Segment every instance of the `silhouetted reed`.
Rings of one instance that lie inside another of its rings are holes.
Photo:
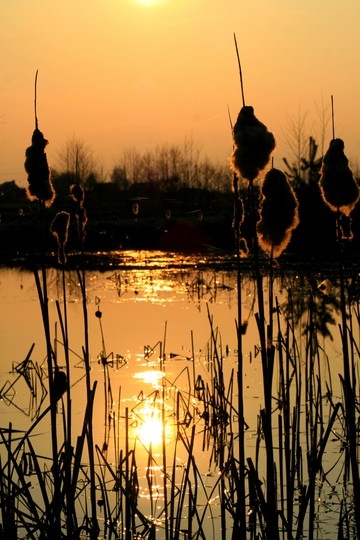
[[[332,107],[332,127],[333,137],[330,143],[329,148],[323,159],[319,184],[323,199],[330,209],[336,213],[336,233],[340,286],[341,326],[339,324],[342,345],[343,365],[343,373],[340,377],[344,394],[344,412],[346,423],[346,435],[348,442],[349,459],[353,485],[356,530],[358,538],[360,534],[360,478],[357,460],[358,444],[359,440],[357,430],[358,419],[356,420],[358,387],[354,364],[352,326],[348,327],[348,320],[352,321],[350,303],[349,282],[346,270],[345,245],[352,239],[351,222],[351,212],[359,201],[360,193],[359,187],[348,164],[348,160],[344,152],[344,142],[340,139],[335,138],[333,95],[331,99]]]
[[[44,149],[47,142],[38,128],[35,96],[35,117],[36,127],[33,137],[33,144],[26,152],[25,168],[28,173],[29,186],[28,190],[31,197],[39,200],[39,216],[42,233],[41,255],[39,261],[40,271],[34,266],[34,275],[41,311],[45,337],[46,349],[49,405],[36,419],[22,437],[13,451],[14,464],[22,454],[21,462],[25,463],[25,456],[31,457],[31,467],[35,473],[42,500],[36,502],[27,497],[23,504],[29,508],[29,512],[33,517],[26,526],[23,521],[22,526],[31,532],[29,537],[47,538],[51,535],[55,538],[62,538],[65,530],[67,538],[79,538],[84,525],[79,522],[79,510],[81,506],[79,496],[82,492],[78,483],[80,479],[89,486],[92,511],[88,512],[86,528],[90,538],[97,538],[99,529],[97,523],[95,491],[96,487],[94,469],[92,431],[92,410],[96,384],[91,390],[89,379],[90,364],[89,357],[85,278],[81,274],[80,286],[83,299],[85,328],[85,342],[84,353],[88,385],[83,430],[77,439],[76,448],[72,444],[72,402],[70,392],[70,382],[71,378],[69,335],[67,312],[67,288],[65,272],[66,258],[65,247],[68,237],[70,215],[64,211],[57,213],[49,228],[58,241],[58,262],[61,268],[63,305],[56,301],[57,313],[61,331],[61,344],[65,356],[66,374],[62,369],[58,359],[58,350],[57,345],[60,341],[55,337],[53,347],[52,332],[53,324],[50,318],[48,303],[48,279],[45,261],[46,241],[46,210],[55,196],[50,181],[50,173]],[[49,412],[52,458],[44,481],[41,462],[45,459],[26,449],[31,447],[30,437],[35,428],[46,421]],[[84,475],[83,461],[86,439],[88,443],[88,455],[90,466],[90,476]],[[24,482],[20,469],[16,468],[17,481]],[[58,425],[58,418],[60,411],[62,416],[62,431]],[[10,482],[9,473],[6,478],[2,468],[2,479]],[[15,515],[18,521],[22,509]],[[82,207],[84,200],[83,196],[80,202]],[[33,504],[38,509],[33,511]]]
[[[274,463],[272,433],[272,383],[274,359],[274,351],[271,333],[266,337],[266,327],[264,307],[263,284],[259,261],[259,249],[256,232],[257,211],[255,202],[254,187],[254,181],[258,176],[259,172],[265,168],[269,162],[271,153],[275,147],[275,139],[265,126],[256,118],[252,107],[246,107],[244,102],[233,130],[233,139],[234,149],[231,160],[231,165],[239,180],[247,182],[251,213],[250,217],[254,254],[258,301],[258,313],[256,317],[260,340],[260,350],[262,361],[265,406],[262,412],[262,422],[266,446],[267,490],[267,509],[266,514],[268,518],[266,524],[268,535],[275,540],[278,536],[276,512],[276,499],[274,492]],[[246,519],[243,511],[242,516],[234,528],[234,537],[240,534],[242,538],[246,538]],[[236,238],[238,259],[240,259],[240,245],[239,238]],[[272,315],[270,306],[270,318],[268,322],[268,330],[272,328]],[[241,276],[241,267],[238,263],[238,276]],[[237,503],[244,508],[244,500]],[[242,363],[239,363],[239,373],[243,368]],[[241,323],[239,312],[238,328]],[[238,343],[241,338],[238,329]],[[237,375],[240,382],[242,376]],[[240,498],[244,499],[240,491]],[[239,205],[235,202],[235,208]]]
[[[27,195],[30,200],[37,200],[48,208],[51,205],[55,197],[55,192],[51,182],[51,175],[46,156],[45,149],[48,143],[43,134],[38,128],[37,107],[37,83],[38,71],[36,71],[35,82],[34,112],[35,114],[35,129],[32,136],[31,146],[27,148],[25,154],[26,158],[24,164],[28,177]]]
[[[243,205],[239,203],[239,182],[246,181],[250,205],[255,278],[257,286],[257,310],[255,317],[259,333],[259,350],[262,362],[264,405],[259,414],[255,459],[247,457],[247,473],[249,484],[250,515],[248,523],[255,538],[258,525],[261,538],[279,538],[280,533],[291,538],[303,537],[307,517],[309,538],[313,538],[316,519],[317,484],[325,478],[322,459],[334,426],[341,424],[342,404],[328,400],[325,413],[324,395],[331,396],[331,382],[327,383],[320,359],[324,356],[318,337],[328,320],[316,319],[315,293],[309,306],[309,318],[306,323],[305,376],[303,380],[301,365],[304,360],[295,336],[294,313],[288,320],[274,295],[273,282],[274,258],[279,257],[290,242],[292,231],[298,224],[298,203],[284,173],[275,169],[268,172],[262,185],[262,200],[258,209],[254,192],[254,181],[266,166],[275,144],[265,126],[254,117],[252,108],[246,107],[243,96],[243,106],[233,130],[234,150],[231,159],[231,166],[234,172],[234,220],[235,240],[238,257],[238,284],[241,280],[240,249],[240,229],[243,222]],[[352,176],[343,153],[343,145],[336,140],[332,142],[324,161],[320,183],[325,202],[337,213],[337,233],[340,238],[352,239],[350,215],[359,197],[359,189]],[[349,431],[354,429],[354,402],[355,390],[348,381],[355,381],[354,370],[350,371],[348,359],[344,364],[345,415]],[[266,315],[263,285],[263,270],[260,265],[259,246],[270,255],[268,310]],[[342,335],[344,358],[348,357],[348,334],[346,326],[347,319],[343,278],[340,267],[340,302],[343,316]],[[350,460],[352,464],[355,501],[359,475],[355,470],[355,451],[357,444],[354,430],[352,440],[349,434]],[[242,513],[242,520],[234,522],[234,537],[247,537],[246,524]],[[278,442],[276,445],[272,418],[275,402],[278,410]],[[278,396],[274,395],[273,378],[277,364],[279,372]],[[265,486],[262,485],[259,467],[265,459],[266,465]],[[238,506],[242,495],[239,483],[234,504]],[[284,335],[280,315],[285,315],[286,331]],[[243,403],[239,400],[239,411],[243,417]],[[302,451],[305,437],[307,448],[306,454]],[[274,447],[278,447],[278,459],[275,459]],[[240,374],[238,392],[242,391]],[[238,368],[243,366],[240,354]],[[242,85],[241,68],[239,60],[240,79]],[[301,419],[305,410],[305,424]],[[241,348],[241,336],[237,337]],[[261,218],[257,223],[258,211]],[[355,507],[360,508],[357,500]],[[341,178],[344,184],[341,189]],[[262,445],[264,441],[263,459]]]

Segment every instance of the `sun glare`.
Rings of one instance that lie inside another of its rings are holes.
[[[142,411],[143,421],[141,425],[137,431],[137,436],[144,446],[150,445],[150,442],[154,446],[160,445],[162,441],[163,433],[162,421],[161,416],[161,411],[157,410],[150,407]]]
[[[139,6],[144,6],[153,7],[155,8],[163,6],[166,4],[166,0],[132,0],[133,2]]]
[[[153,387],[157,388],[159,387],[161,383],[161,379],[164,377],[164,373],[160,371],[154,370],[148,370],[150,371],[145,371],[137,373],[133,376],[133,377],[137,379],[141,379],[144,383],[148,383],[153,385]]]
[[[138,4],[147,5],[156,4],[158,0],[136,0],[137,5]]]

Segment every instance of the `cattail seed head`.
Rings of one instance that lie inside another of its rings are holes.
[[[348,164],[348,160],[344,152],[344,142],[340,139],[332,139],[330,143],[329,148],[324,157],[321,170],[321,174],[319,182],[321,194],[324,201],[331,210],[336,212],[339,211],[348,216],[358,201],[360,196],[359,187],[353,176],[352,172]]]
[[[275,258],[281,255],[290,242],[292,233],[299,223],[298,208],[298,203],[294,192],[288,181],[287,177],[282,171],[273,168],[266,174],[262,188],[262,200],[260,206],[260,220],[257,225],[257,235],[259,244],[263,250]]]
[[[56,238],[58,243],[58,260],[60,264],[64,264],[66,261],[65,246],[67,242],[68,236],[68,231],[70,219],[70,214],[66,212],[62,211],[56,214],[51,224],[50,229],[52,233]]]
[[[56,400],[59,400],[66,391],[67,391],[68,387],[68,383],[66,374],[58,368],[56,368],[54,375],[53,383],[54,389],[54,393]]]
[[[244,106],[240,111],[233,130],[233,137],[234,149],[230,161],[232,170],[240,177],[252,181],[258,176],[259,172],[265,168],[269,161],[271,153],[275,147],[275,140],[273,134],[269,132],[265,125],[258,120],[255,116],[253,107],[249,106]]]
[[[28,176],[28,181],[27,196],[29,200],[38,200],[43,201],[48,208],[52,203],[55,197],[55,192],[52,185],[50,172],[45,151],[45,148],[48,143],[40,130],[36,128],[33,133],[31,146],[26,149],[24,166]]]
[[[70,194],[74,201],[78,203],[79,206],[82,206],[84,202],[85,194],[83,189],[80,185],[76,184],[74,184],[70,186]]]

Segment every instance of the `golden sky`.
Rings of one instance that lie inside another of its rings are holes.
[[[232,147],[228,108],[234,123],[242,103],[233,34],[236,34],[242,62],[246,104],[254,106],[256,116],[273,132],[277,141],[273,164],[282,169],[282,157],[288,153],[287,143],[291,122],[298,126],[304,119],[306,135],[314,135],[320,143],[323,122],[321,112],[325,110],[329,120],[331,94],[335,104],[335,135],[344,139],[346,153],[353,167],[357,167],[360,151],[360,0],[45,0],[0,0],[0,182],[13,179],[22,183],[26,178],[23,166],[25,148],[29,146],[34,125],[34,73],[39,69],[37,110],[40,128],[49,141],[47,152],[50,167],[55,166],[58,153],[72,137],[83,140],[103,164],[105,173],[110,172],[125,149],[152,150],[158,145],[169,144],[181,145],[190,137],[202,154],[215,162],[226,162]],[[330,122],[325,133],[325,151],[332,136]]]

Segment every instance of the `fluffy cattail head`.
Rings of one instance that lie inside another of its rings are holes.
[[[33,133],[32,138],[32,146],[33,146],[44,151],[49,141],[45,139],[43,133],[37,128],[36,128]]]
[[[58,243],[58,262],[63,265],[66,261],[65,246],[67,242],[68,237],[68,233],[70,218],[70,214],[66,212],[62,211],[56,214],[51,224],[50,229],[52,233],[56,238]]]
[[[72,184],[70,188],[70,194],[73,200],[79,204],[81,206],[82,206],[84,202],[85,194],[83,189],[80,185],[76,184]]]
[[[66,374],[57,367],[55,370],[53,381],[54,395],[57,401],[58,400],[59,400],[67,390],[68,388],[68,383]]]
[[[276,258],[282,253],[289,244],[293,230],[297,227],[299,222],[298,209],[298,203],[294,192],[288,181],[287,177],[282,171],[273,168],[266,174],[262,189],[262,199],[260,207],[260,220],[257,225],[257,235],[259,243],[262,249]]]
[[[253,107],[249,106],[244,106],[240,111],[233,130],[233,137],[234,149],[231,158],[231,168],[238,176],[246,179],[252,181],[258,176],[259,172],[265,168],[269,161],[271,153],[275,147],[275,140],[273,134],[269,132],[265,125],[258,120],[255,116]]]
[[[44,202],[46,206],[50,206],[55,198],[55,193],[51,181],[51,176],[49,166],[48,166],[46,154],[44,150],[48,142],[44,137],[41,131],[36,128],[33,133],[31,146],[27,148],[25,156],[26,156],[24,165],[28,176],[28,181],[27,196],[31,201],[36,199]]]
[[[329,148],[324,157],[321,170],[321,174],[319,182],[321,193],[324,201],[332,211],[339,211],[348,216],[355,206],[359,199],[359,187],[353,176],[352,172],[348,164],[348,160],[344,152],[344,142],[340,139],[333,139],[330,143]]]

